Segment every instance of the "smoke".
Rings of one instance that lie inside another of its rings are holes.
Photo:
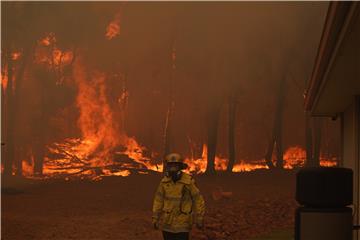
[[[87,67],[80,72],[87,77],[75,79],[74,66],[69,61],[62,84],[57,84],[58,78],[48,69],[41,68],[33,62],[27,63],[24,83],[21,87],[21,99],[35,99],[31,101],[21,101],[17,107],[19,125],[32,122],[41,127],[34,129],[20,130],[19,136],[30,142],[37,130],[43,132],[45,143],[65,137],[75,137],[84,134],[103,135],[102,143],[118,143],[108,131],[135,137],[143,145],[155,152],[161,153],[163,146],[163,132],[169,99],[173,99],[175,104],[172,126],[173,149],[189,156],[194,147],[199,156],[206,137],[207,110],[216,103],[222,106],[219,129],[219,155],[226,155],[227,97],[233,91],[237,92],[236,139],[239,158],[259,159],[263,156],[272,126],[278,85],[281,78],[286,78],[286,89],[284,121],[284,136],[285,146],[300,145],[304,143],[302,94],[310,75],[321,33],[327,6],[325,2],[268,3],[226,2],[179,2],[175,3],[155,2],[150,3],[130,2],[101,3],[97,2],[18,3],[4,2],[2,10],[4,18],[2,22],[2,48],[20,49],[31,48],[32,52],[38,52],[38,41],[51,32],[57,37],[57,49],[73,52],[75,58],[81,57]],[[124,115],[118,101],[125,87],[128,94],[128,100]],[[97,112],[88,112],[78,104],[81,99],[89,105],[101,102],[100,106],[92,106]],[[91,124],[104,124],[100,132],[87,132],[82,128]],[[176,49],[176,70],[172,68],[172,50]],[[119,125],[105,124],[109,118]],[[101,123],[87,120],[100,117]],[[81,122],[80,127],[74,123]]]

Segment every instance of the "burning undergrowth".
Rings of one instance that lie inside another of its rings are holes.
[[[161,171],[160,167],[151,162],[150,156],[145,155],[148,153],[147,149],[139,144],[135,138],[127,136],[124,130],[120,128],[120,121],[114,117],[113,111],[108,101],[106,81],[107,75],[99,71],[85,71],[82,63],[79,59],[75,64],[74,69],[74,78],[78,88],[78,94],[76,100],[76,105],[79,110],[79,117],[77,125],[81,133],[81,138],[70,138],[66,139],[62,142],[53,143],[48,146],[49,154],[45,160],[44,165],[44,174],[52,176],[55,175],[69,175],[94,178],[95,177],[112,175],[117,176],[125,176],[129,175],[131,170],[135,170],[144,172],[149,171]]]
[[[162,172],[163,168],[159,153],[151,150],[139,143],[135,137],[128,136],[123,123],[126,113],[129,91],[123,86],[116,95],[117,103],[115,110],[109,96],[109,75],[103,71],[89,68],[82,58],[81,51],[62,49],[58,46],[58,42],[54,33],[50,33],[38,41],[32,64],[40,66],[56,75],[56,85],[64,85],[67,76],[76,87],[75,105],[78,112],[78,118],[76,124],[79,134],[62,140],[46,144],[46,152],[43,157],[42,175],[35,178],[86,178],[98,180],[105,176],[127,176],[134,172],[145,174],[151,172]],[[306,157],[305,150],[298,146],[287,148],[284,154],[284,168],[289,169],[304,166]],[[207,145],[203,144],[201,157],[185,157],[185,161],[189,166],[186,171],[197,174],[206,172],[208,153]],[[235,164],[232,170],[234,172],[243,172],[269,168],[264,159],[254,161],[242,160]],[[35,158],[32,150],[21,161],[22,173],[25,177],[34,178],[34,166]],[[120,17],[118,13],[106,29],[105,38],[110,41],[120,34]],[[224,172],[227,168],[228,159],[220,156],[215,156],[215,170]],[[8,85],[9,66],[5,65],[2,71],[2,87],[5,92]],[[327,159],[323,157],[321,161],[321,166],[336,166],[336,159]],[[23,53],[17,51],[11,54],[12,61],[20,61]],[[17,71],[14,66],[10,71]],[[12,89],[17,86],[13,84]]]

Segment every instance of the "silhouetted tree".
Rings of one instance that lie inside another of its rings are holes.
[[[306,158],[306,167],[319,167],[320,165],[320,150],[322,135],[321,133],[323,122],[321,118],[311,118],[309,117],[307,121],[306,142],[307,140],[306,149],[307,147],[306,152],[307,153]]]
[[[229,102],[228,100],[229,106],[228,117],[228,140],[229,148],[228,146],[229,154],[229,160],[227,168],[227,172],[231,173],[236,159],[236,153],[235,138],[236,118],[237,98],[235,93],[232,93],[229,97]]]
[[[277,96],[277,101],[275,114],[273,128],[272,136],[269,143],[268,148],[268,149],[265,156],[265,160],[269,168],[273,168],[274,166],[272,160],[273,152],[275,146],[276,154],[276,167],[279,168],[283,168],[283,147],[282,136],[283,114],[284,107],[285,89],[285,83],[286,78],[284,77],[280,80],[279,87],[279,88]]]

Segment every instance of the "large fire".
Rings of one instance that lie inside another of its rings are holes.
[[[76,101],[76,106],[79,111],[77,126],[80,131],[80,136],[67,138],[60,142],[55,142],[47,145],[47,153],[44,158],[43,171],[43,177],[62,177],[66,179],[75,178],[87,178],[98,180],[105,176],[128,176],[134,171],[145,174],[150,171],[163,172],[163,164],[157,164],[154,157],[160,154],[151,151],[137,141],[135,137],[128,136],[121,123],[122,119],[117,119],[108,101],[106,82],[108,78],[106,73],[94,70],[88,71],[80,56],[74,62],[74,53],[69,50],[63,50],[57,47],[57,40],[54,33],[49,33],[38,41],[38,47],[35,53],[34,62],[47,68],[61,73],[63,66],[69,64],[73,64],[73,77],[78,90]],[[297,145],[286,150],[284,154],[284,168],[289,169],[303,166],[306,158],[305,150]],[[200,158],[186,157],[185,162],[189,165],[186,171],[197,174],[205,173],[207,164],[207,145],[203,143],[202,154]],[[242,172],[253,171],[257,169],[268,169],[264,159],[254,161],[239,160],[233,167],[232,172]],[[105,37],[110,40],[120,34],[120,14],[117,14],[107,27]],[[23,175],[30,178],[34,176],[34,156],[30,153],[28,159],[23,159],[21,167]],[[215,156],[215,170],[220,171],[226,171],[229,159],[219,156]],[[119,108],[125,108],[129,94],[121,90],[118,97]],[[8,82],[8,70],[6,65],[1,74],[1,86],[6,89]],[[321,159],[321,166],[336,166],[336,160]],[[11,61],[16,61],[22,57],[21,52],[14,52],[11,56]],[[176,53],[174,48],[172,52],[173,69],[175,67]],[[3,173],[3,164],[0,169]]]
[[[127,176],[131,173],[130,170],[155,171],[161,171],[161,166],[151,163],[151,159],[144,154],[146,148],[140,145],[134,138],[127,136],[125,132],[114,118],[112,110],[108,102],[106,94],[106,86],[105,82],[107,76],[103,73],[96,71],[87,74],[80,60],[75,63],[74,71],[75,79],[78,86],[77,106],[79,110],[80,114],[78,121],[78,126],[81,131],[81,138],[70,138],[60,143],[55,143],[48,146],[50,155],[45,159],[44,166],[44,174],[52,176],[59,175],[88,176],[97,179],[101,176]]]

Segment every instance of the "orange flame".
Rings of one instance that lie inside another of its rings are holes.
[[[105,37],[109,40],[110,40],[117,36],[118,35],[120,35],[120,13],[117,13],[114,17],[113,19],[109,24],[106,29]]]
[[[298,146],[294,146],[287,149],[284,155],[284,169],[292,169],[296,167],[300,167],[304,166],[305,161],[306,157],[306,153],[304,149]],[[187,158],[183,161],[188,164],[189,168],[188,167],[187,172],[202,173],[206,171],[207,161],[207,147],[204,143],[203,148],[202,157],[197,159]],[[241,160],[240,163],[235,164],[231,172],[246,172],[255,170],[260,169],[270,169],[266,164],[265,159],[260,160],[248,162]],[[227,169],[228,159],[217,156],[215,158],[215,169],[218,171],[224,171]],[[336,159],[329,160],[321,158],[320,165],[326,167],[332,167],[337,165]]]
[[[339,164],[337,164],[337,159],[335,158],[331,160],[325,159],[321,159],[320,162],[320,166],[325,167],[335,167]]]
[[[81,138],[68,138],[62,143],[54,143],[48,147],[51,156],[61,156],[56,159],[46,158],[44,164],[44,173],[49,175],[60,174],[69,174],[86,176],[90,176],[95,180],[99,180],[99,176],[128,176],[130,173],[129,169],[134,169],[160,171],[162,166],[158,166],[152,163],[150,157],[146,157],[144,153],[147,149],[139,144],[135,139],[126,135],[123,129],[120,129],[119,121],[114,120],[113,112],[108,102],[106,94],[106,74],[96,71],[87,74],[79,59],[74,67],[74,71],[76,82],[78,86],[77,106],[80,112],[78,122],[78,126],[81,131]]]
[[[299,146],[295,146],[287,149],[283,156],[284,162],[284,168],[288,169],[292,169],[295,167],[300,167],[304,165],[306,158],[306,151],[302,148]]]
[[[30,177],[34,175],[34,159],[32,155],[30,158],[31,162],[30,163],[26,160],[23,160],[22,163],[22,172],[23,176],[28,177]]]
[[[3,70],[2,68],[1,75],[1,84],[4,91],[7,89],[8,83],[8,70],[7,68],[9,67],[5,66]]]
[[[64,50],[59,49],[57,46],[57,40],[54,33],[50,33],[45,37],[43,38],[38,41],[39,45],[35,53],[35,62],[39,64],[43,64],[50,68],[54,68],[61,69],[62,66],[67,65],[71,63],[74,56],[72,51]]]
[[[44,168],[43,172],[46,177],[60,176],[65,175],[67,180],[72,176],[88,177],[94,180],[99,180],[104,176],[129,176],[134,168],[140,173],[147,173],[147,171],[162,171],[164,166],[155,164],[152,160],[155,153],[151,153],[133,137],[129,137],[125,132],[120,123],[122,119],[116,119],[108,101],[106,81],[108,75],[99,71],[87,71],[79,57],[74,64],[73,75],[78,88],[76,104],[79,110],[79,118],[77,124],[81,132],[80,136],[66,139],[62,142],[53,143],[48,146],[49,154],[44,160]],[[45,64],[49,67],[59,67],[63,64],[69,64],[73,59],[73,53],[69,51],[63,51],[56,47],[56,40],[54,32],[39,40],[40,46],[35,61],[40,64]],[[289,169],[304,165],[306,157],[305,150],[297,145],[289,148],[284,154],[284,168]],[[206,171],[208,151],[207,145],[203,143],[202,154],[200,158],[186,158],[185,162],[189,167],[186,171],[194,173],[202,173]],[[235,164],[232,171],[239,172],[252,171],[258,169],[268,169],[264,159],[249,162],[242,160]],[[120,34],[120,14],[116,14],[107,27],[105,36],[109,41]],[[32,156],[29,161],[23,161],[22,166],[25,177],[31,177],[34,173],[34,160]],[[229,159],[219,156],[215,156],[215,170],[220,171],[226,171]],[[120,104],[125,106],[130,94],[124,90],[118,100]],[[336,166],[336,160],[321,159],[321,166]],[[7,88],[7,69],[2,71],[1,79],[2,87]],[[174,69],[176,58],[176,50],[174,47],[171,56]],[[13,53],[13,60],[18,59],[22,54]]]
[[[21,52],[13,52],[11,55],[11,59],[14,61],[18,60],[21,56]]]
[[[56,40],[55,33],[51,32],[49,33],[43,38],[39,40],[39,44],[44,46],[46,47],[56,43]]]

